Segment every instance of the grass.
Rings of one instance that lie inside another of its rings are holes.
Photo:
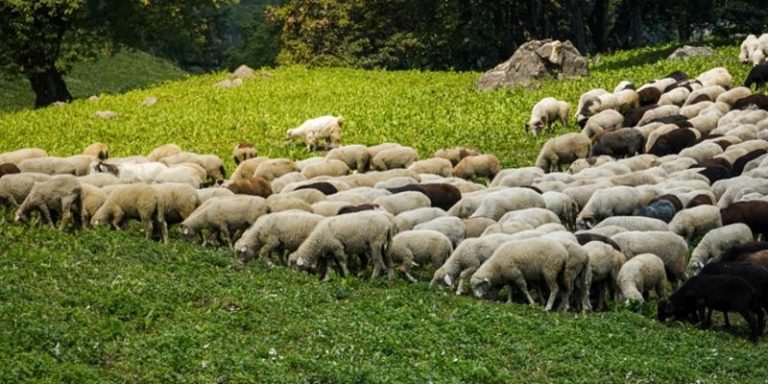
[[[619,308],[586,316],[543,312],[540,308],[484,302],[428,289],[428,284],[344,279],[321,283],[314,277],[254,262],[240,272],[232,269],[232,255],[227,250],[206,249],[175,239],[167,246],[143,240],[138,231],[87,230],[73,234],[7,223],[11,212],[0,212],[0,383],[33,382],[400,383],[616,382],[627,383],[676,382],[765,382],[768,375],[766,346],[748,343],[743,326],[734,333],[700,330],[679,324],[657,324],[650,304],[635,312]],[[227,158],[232,144],[242,140],[254,141],[262,155],[300,157],[310,156],[300,145],[284,141],[284,130],[318,114],[337,113],[346,116],[345,142],[397,141],[416,146],[424,156],[441,146],[468,144],[498,154],[508,166],[529,164],[542,142],[523,135],[521,127],[533,103],[544,95],[558,95],[574,102],[580,92],[595,86],[611,87],[626,77],[641,82],[679,68],[695,73],[717,64],[727,65],[738,81],[746,70],[737,66],[735,47],[725,47],[715,59],[649,63],[653,49],[619,53],[598,59],[590,79],[544,83],[540,89],[481,93],[471,90],[478,73],[385,72],[291,67],[265,72],[239,89],[219,90],[210,86],[225,75],[204,76],[89,102],[79,101],[65,107],[0,115],[0,150],[39,145],[55,154],[73,154],[92,141],[109,142],[114,155],[145,153],[158,143],[175,142],[191,150],[215,153]],[[116,110],[121,116],[112,122],[94,119],[92,113],[102,109]],[[150,94],[160,98],[156,107],[140,107],[141,101]]]
[[[114,55],[100,58],[96,60],[76,64],[70,72],[64,78],[73,97],[80,99],[84,99],[94,95],[122,93],[139,88],[145,88],[166,81],[180,80],[186,77],[186,73],[168,61],[157,58],[143,52],[127,50],[122,50]],[[24,77],[10,78],[0,77],[0,113],[9,112],[32,108],[34,104],[35,96],[31,89],[28,81]]]

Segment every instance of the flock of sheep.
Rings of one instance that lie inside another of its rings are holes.
[[[439,150],[431,158],[420,160],[416,149],[391,142],[374,146],[341,145],[342,119],[331,115],[313,119],[287,132],[290,138],[302,138],[309,149],[328,150],[326,155],[303,160],[259,157],[251,144],[237,144],[232,152],[237,168],[228,179],[220,157],[184,151],[174,144],[162,145],[144,156],[110,158],[107,144],[90,144],[80,155],[54,158],[41,149],[27,148],[0,154],[0,203],[16,207],[15,221],[26,222],[37,211],[42,223],[58,227],[104,225],[123,230],[130,219],[142,222],[146,238],[168,239],[168,226],[178,224],[180,232],[191,241],[232,247],[239,265],[256,258],[313,273],[327,280],[332,270],[340,276],[363,273],[397,275],[414,282],[413,267],[431,271],[431,285],[492,300],[505,290],[508,300],[543,304],[546,310],[601,310],[607,300],[644,302],[652,292],[658,300],[658,317],[710,324],[712,310],[740,313],[749,324],[754,341],[762,332],[768,294],[768,243],[754,240],[768,233],[768,98],[746,87],[735,87],[726,68],[714,68],[693,79],[679,71],[636,88],[625,80],[612,91],[593,89],[581,96],[575,117],[584,130],[548,139],[532,167],[501,169],[497,157],[462,147]],[[567,126],[570,105],[548,97],[534,106],[528,128],[536,135],[558,121]],[[762,83],[763,63],[751,72],[747,84]],[[701,239],[690,253],[689,243]],[[678,288],[670,296],[668,285]]]

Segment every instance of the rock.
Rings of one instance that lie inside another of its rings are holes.
[[[146,98],[145,99],[142,103],[143,106],[148,107],[152,106],[156,104],[158,100],[157,98],[158,97],[150,96]]]
[[[232,80],[228,79],[223,80],[214,84],[214,87],[218,88],[222,88],[225,89],[238,87],[242,85],[243,83],[242,79],[238,78],[236,78]]]
[[[99,101],[100,97],[95,95],[92,95],[86,100],[90,102],[95,102]]]
[[[53,103],[52,102],[51,106],[58,107],[63,107],[67,105],[67,102],[57,101]]]
[[[94,116],[103,119],[108,120],[116,118],[119,115],[115,112],[111,111],[98,111],[94,113]]]
[[[676,50],[668,56],[668,59],[685,59],[691,57],[704,56],[711,56],[715,54],[714,50],[708,47],[702,47],[690,46],[686,45]]]
[[[518,48],[510,59],[485,72],[477,82],[477,88],[481,90],[491,90],[503,87],[530,86],[538,81],[549,78],[561,79],[585,76],[589,76],[588,61],[573,45],[570,41],[561,42],[556,40],[548,39],[544,40],[534,40],[527,42]]]
[[[232,73],[230,77],[234,79],[244,79],[242,80],[254,78],[256,74],[255,70],[246,65],[241,65]]]

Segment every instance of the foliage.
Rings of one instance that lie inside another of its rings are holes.
[[[265,9],[269,6],[281,4],[284,0],[242,0],[237,4],[227,10],[229,19],[227,23],[231,29],[225,33],[230,42],[224,53],[225,59],[225,66],[232,70],[243,63],[255,68],[266,66],[273,66],[276,62],[276,58],[279,51],[279,29],[274,25],[267,23],[265,19]]]
[[[0,361],[4,361],[0,382],[108,382],[413,383],[602,382],[762,382],[768,375],[764,342],[755,347],[746,340],[744,327],[737,327],[738,334],[721,331],[702,331],[681,324],[661,325],[654,321],[652,306],[644,306],[639,314],[621,308],[585,316],[542,312],[539,308],[485,302],[428,289],[427,284],[343,279],[322,283],[314,277],[254,262],[243,270],[233,270],[231,252],[203,248],[180,240],[177,234],[168,246],[143,240],[137,225],[122,233],[101,229],[71,233],[11,224],[9,211],[0,209]],[[88,102],[0,116],[0,151],[26,146],[40,146],[60,155],[76,153],[93,140],[109,143],[114,156],[144,153],[160,143],[175,142],[189,149],[227,156],[233,142],[253,141],[263,156],[309,157],[300,144],[286,143],[283,130],[322,113],[339,113],[346,117],[344,141],[370,144],[393,140],[416,146],[424,156],[441,146],[464,144],[497,153],[508,166],[530,164],[541,142],[523,134],[521,128],[534,102],[545,95],[562,97],[574,102],[580,93],[595,86],[611,87],[625,78],[643,82],[679,68],[694,74],[716,65],[726,65],[737,80],[747,71],[736,62],[736,47],[719,48],[717,57],[683,61],[655,61],[671,47],[649,48],[596,58],[591,79],[544,83],[540,89],[478,93],[471,88],[479,73],[389,72],[291,67],[260,73],[240,88],[221,90],[211,88],[224,74],[203,76]],[[97,120],[91,114],[106,108],[121,113],[115,121]],[[139,106],[148,95],[159,97],[158,105],[148,108]]]

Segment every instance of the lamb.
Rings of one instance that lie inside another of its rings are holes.
[[[581,211],[577,217],[577,226],[581,227],[590,223],[594,223],[599,222],[605,218],[618,215],[631,215],[635,210],[645,205],[656,196],[653,192],[632,187],[620,186],[597,190],[594,193]]]
[[[373,157],[372,156],[371,165],[374,170],[384,171],[387,170],[401,168],[406,168],[414,162],[418,160],[418,153],[414,148],[408,147],[400,146],[394,148],[386,149],[380,152]]]
[[[500,170],[500,164],[498,159],[493,155],[479,155],[477,156],[468,156],[461,160],[454,168],[453,172],[454,176],[466,179],[472,179],[480,177],[485,177],[492,180]]]
[[[589,155],[592,143],[589,137],[581,133],[569,133],[548,140],[542,148],[536,160],[536,166],[542,169],[546,172],[550,172],[561,169],[563,165],[567,166],[578,158],[585,158]]]
[[[528,208],[544,208],[545,204],[541,195],[530,189],[524,188],[509,188],[505,190],[485,197],[471,217],[488,217],[498,221],[506,212]]]
[[[452,245],[454,248],[460,244],[465,238],[465,227],[464,223],[461,219],[451,216],[442,216],[444,217],[439,217],[427,222],[416,225],[413,229],[416,230],[431,230],[439,232],[446,236],[450,240]]]
[[[295,265],[301,270],[318,270],[321,279],[325,279],[329,260],[336,263],[338,273],[343,277],[348,275],[348,254],[356,254],[362,257],[370,253],[374,266],[371,278],[375,278],[383,271],[389,271],[390,279],[394,276],[391,269],[392,262],[389,258],[389,250],[393,238],[398,231],[391,215],[377,211],[363,211],[342,216],[326,218],[319,222],[309,236],[298,249],[289,255],[289,264]],[[366,228],[362,232],[359,228]],[[328,260],[329,255],[332,259]]]
[[[597,300],[595,307],[598,310],[602,309],[604,305],[605,292],[607,291],[610,298],[614,301],[616,300],[618,285],[618,275],[620,270],[626,259],[623,253],[605,242],[599,241],[590,241],[582,246],[587,253],[589,260],[589,266],[591,273],[591,286],[595,288]]]
[[[68,175],[61,175],[49,179],[49,180],[34,184],[26,198],[18,208],[15,214],[15,222],[25,221],[29,212],[36,209],[40,214],[42,220],[53,228],[55,219],[61,218],[59,225],[60,229],[64,229],[72,220],[76,224],[80,220],[82,187],[74,176]]]
[[[159,161],[164,158],[173,156],[181,153],[182,149],[178,145],[174,144],[166,144],[155,148],[147,155],[148,160],[153,161]]]
[[[167,224],[165,223],[163,201],[158,195],[157,191],[147,184],[143,183],[137,183],[114,188],[100,208],[95,213],[91,219],[91,226],[110,225],[116,230],[120,230],[128,219],[138,219],[144,224],[145,239],[150,240],[153,234],[154,222],[159,225],[164,243],[168,242]]]
[[[317,163],[306,166],[301,172],[304,177],[311,179],[320,176],[331,176],[333,177],[346,175],[350,173],[350,169],[345,162],[338,160],[324,160]]]
[[[196,191],[198,198],[199,203],[201,204],[210,199],[216,197],[230,197],[236,195],[232,191],[226,188],[220,187],[210,187],[208,188],[200,189]]]
[[[527,288],[527,282],[535,282],[542,281],[549,290],[549,297],[545,306],[546,311],[551,310],[559,293],[558,275],[563,272],[569,256],[568,250],[559,242],[545,239],[526,239],[528,240],[510,241],[499,247],[487,261],[481,265],[471,278],[470,282],[474,295],[479,298],[484,298],[492,290],[499,287],[515,285],[522,291],[531,305],[536,304]],[[508,288],[509,302],[511,302],[512,290]]]
[[[450,161],[454,167],[464,158],[470,156],[476,156],[481,154],[476,150],[472,149],[463,147],[453,147],[455,148],[443,149],[437,150],[433,155],[433,157],[438,158],[442,158],[446,159]]]
[[[673,219],[669,224],[669,230],[689,240],[695,237],[704,235],[710,230],[721,227],[723,223],[720,215],[720,211],[717,207],[709,205],[704,205],[693,208],[685,209],[677,213]]]
[[[433,174],[445,177],[451,177],[453,173],[453,166],[450,160],[442,158],[433,158],[429,159],[417,161],[411,164],[407,169],[419,174]]]
[[[326,115],[304,121],[300,126],[287,131],[287,138],[303,138],[308,150],[335,148],[339,146],[341,139],[341,131],[344,120],[341,116],[337,117],[329,115]]]
[[[608,226],[618,226],[624,228],[629,231],[668,231],[668,225],[663,221],[655,218],[638,216],[613,216],[605,219],[598,223],[594,228],[596,229]]]
[[[164,210],[163,215],[164,219],[167,224],[175,224],[180,223],[192,214],[200,204],[196,190],[189,185],[176,183],[167,183],[165,184],[157,184],[151,185],[155,190],[158,197],[161,201]]]
[[[389,257],[395,265],[400,265],[399,269],[409,281],[414,282],[418,281],[410,274],[411,265],[415,264],[418,266],[431,265],[434,270],[440,268],[453,251],[453,247],[450,240],[442,233],[432,230],[417,230],[413,230],[402,232],[393,237],[391,245],[389,249]]]
[[[2,163],[4,164],[0,164],[0,177],[10,174],[16,174],[21,173],[21,170],[15,164],[9,163]]]
[[[252,144],[246,143],[240,143],[234,146],[232,157],[234,162],[238,165],[245,160],[257,157],[257,153],[255,148]]]
[[[22,161],[17,164],[18,168],[23,172],[30,172],[47,174],[51,175],[64,174],[76,175],[76,165],[64,158],[56,157],[48,157],[44,157],[27,159]]]
[[[568,116],[570,112],[570,106],[567,102],[558,100],[551,97],[546,97],[535,104],[532,110],[530,118],[526,126],[535,137],[545,129],[549,130],[555,121],[559,121],[564,127],[568,125]]]
[[[419,192],[408,191],[410,192],[404,192],[388,196],[381,197],[374,200],[374,203],[380,206],[393,215],[397,215],[403,212],[410,211],[418,208],[429,207],[431,206],[431,201],[427,196]]]
[[[621,158],[635,155],[642,152],[643,147],[645,143],[645,138],[639,130],[632,128],[624,128],[603,134],[595,145],[592,146],[590,156],[596,156],[605,155],[617,158]]]
[[[425,223],[439,217],[446,216],[446,212],[438,208],[427,208],[426,207],[412,210],[401,213],[395,217],[395,222],[399,231],[412,230],[417,224]]]
[[[48,180],[52,177],[46,174],[30,173],[20,173],[16,174],[9,174],[0,178],[0,203],[9,204],[15,207],[17,207],[26,199],[36,182],[43,182]]]
[[[720,210],[720,214],[722,219],[722,225],[727,225],[740,222],[749,226],[754,235],[761,234],[765,240],[768,233],[768,220],[765,218],[768,217],[768,202],[764,201],[746,201],[733,203]]]
[[[46,151],[42,149],[36,148],[24,148],[14,151],[10,152],[0,153],[0,164],[8,163],[18,165],[23,161],[28,159],[49,157]]]
[[[223,237],[229,247],[233,247],[233,235],[240,231],[244,231],[261,217],[270,212],[265,199],[257,196],[235,196],[233,197],[217,197],[209,199],[181,223],[181,231],[188,238],[192,238],[199,234],[205,246],[206,240],[201,232],[206,229]]]
[[[244,265],[255,256],[268,262],[275,251],[279,251],[278,260],[283,264],[288,265],[287,253],[294,252],[309,235],[324,217],[319,215],[302,211],[289,210],[281,212],[268,214],[261,216],[243,234],[237,241],[234,246],[239,262]]]
[[[747,225],[740,223],[735,223],[711,230],[701,240],[693,251],[689,260],[687,272],[688,276],[693,276],[699,273],[706,264],[719,261],[724,253],[735,246],[750,243],[754,240],[751,230]]]
[[[102,143],[93,143],[85,148],[82,153],[82,155],[90,156],[97,159],[101,160],[105,160],[109,157],[109,153],[108,146]]]
[[[628,303],[632,301],[643,303],[649,292],[653,290],[658,298],[661,299],[665,297],[664,289],[665,277],[665,268],[663,260],[656,255],[649,253],[644,253],[633,257],[627,261],[622,265],[617,277],[618,285],[622,295]]]
[[[356,170],[359,174],[367,171],[370,165],[371,160],[371,156],[367,148],[363,145],[356,144],[354,145],[347,145],[333,149],[326,154],[326,159],[331,160],[339,160],[344,162],[352,170]]]
[[[487,228],[492,225],[496,224],[496,221],[489,218],[478,217],[476,218],[470,218],[462,220],[464,225],[465,231],[464,238],[467,239],[480,237]]]
[[[768,63],[763,63],[753,66],[745,80],[744,86],[751,89],[754,84],[758,90],[764,88],[766,82],[768,82]]]
[[[674,283],[685,279],[686,262],[688,255],[688,244],[685,239],[674,233],[667,231],[627,231],[611,236],[611,239],[615,241],[621,248],[629,260],[636,255],[647,253],[651,253],[659,257],[663,260],[667,276],[670,281]]]
[[[272,193],[271,185],[264,177],[254,176],[249,179],[238,179],[223,186],[235,194],[240,195],[244,195],[259,196],[264,198],[269,197]]]

